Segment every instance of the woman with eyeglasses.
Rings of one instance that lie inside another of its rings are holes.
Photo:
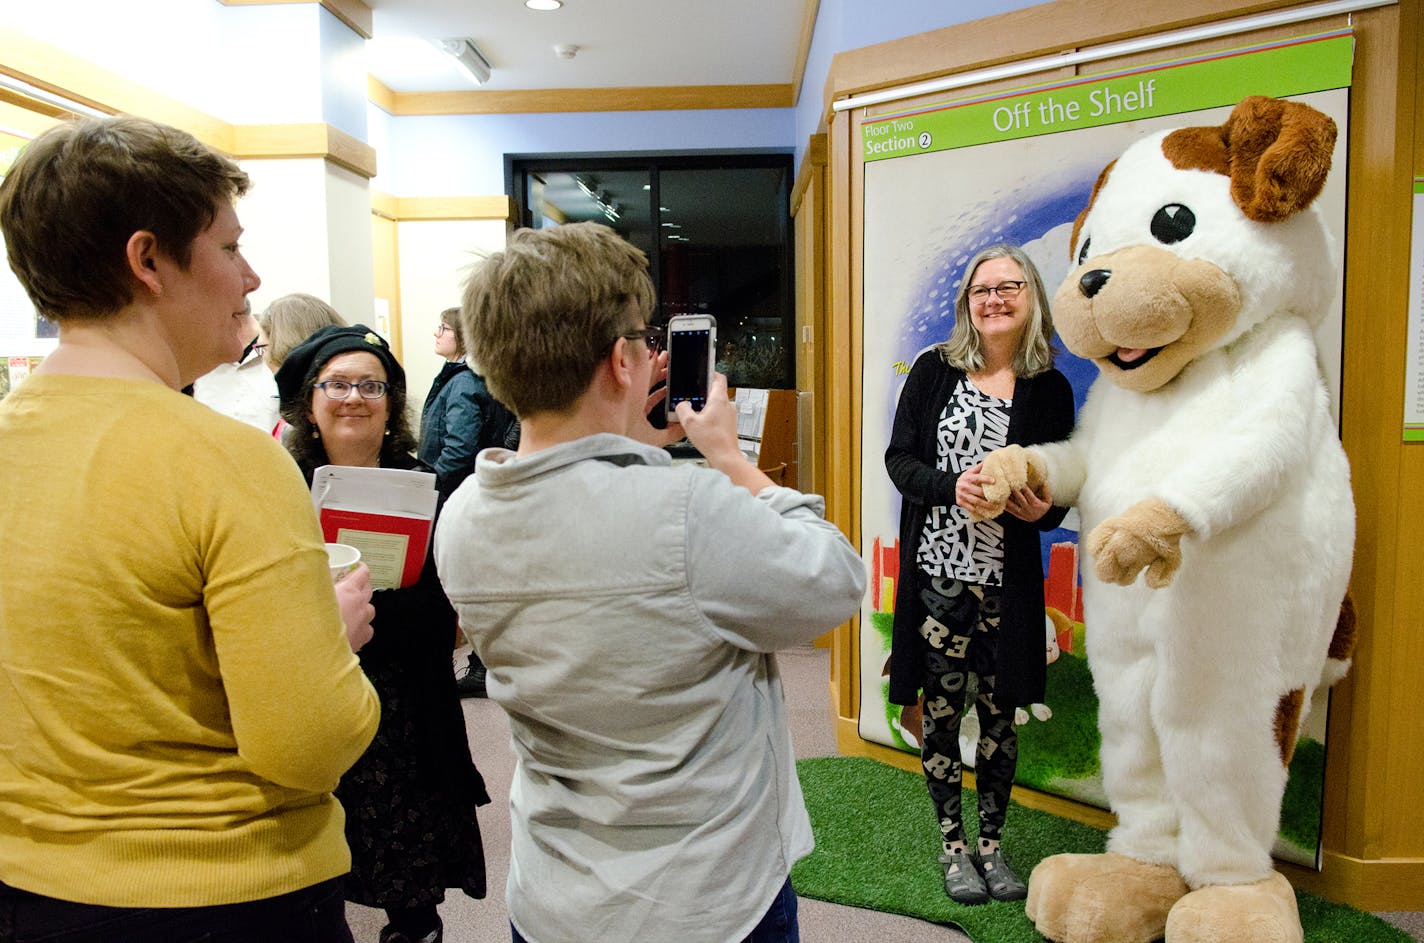
[[[361,664],[381,699],[381,720],[373,743],[341,781],[336,793],[346,810],[346,834],[352,853],[352,872],[344,879],[347,900],[386,910],[389,923],[380,933],[380,943],[439,943],[444,932],[437,910],[447,888],[459,888],[474,899],[485,896],[484,855],[474,807],[490,801],[470,756],[464,720],[451,670],[450,651],[457,629],[455,614],[438,581],[432,555],[416,585],[372,593],[374,638],[360,651]],[[287,445],[309,482],[316,468],[326,465],[425,469],[411,454],[415,444],[407,423],[405,374],[385,340],[365,325],[323,327],[289,353],[276,375],[284,417],[291,426]]]
[[[1025,898],[1027,888],[1007,864],[1000,844],[1017,757],[1014,708],[1042,701],[1046,674],[1043,577],[1039,533],[1058,527],[1067,509],[1054,506],[1048,488],[1018,490],[998,518],[984,520],[982,459],[989,451],[1011,444],[1028,445],[1067,438],[1073,426],[1073,396],[1066,378],[1053,368],[1052,321],[1047,296],[1036,268],[1020,248],[997,244],[974,255],[956,294],[954,326],[948,339],[918,356],[899,398],[885,461],[890,478],[903,496],[900,527],[900,578],[896,589],[889,686],[890,703],[915,706],[923,690],[922,764],[941,828],[945,892],[954,901],[969,904]],[[979,831],[977,847],[968,847],[961,808],[961,760],[958,734],[970,674],[977,679],[976,709],[981,731],[975,758]]]

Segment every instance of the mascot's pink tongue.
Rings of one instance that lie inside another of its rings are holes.
[[[1118,360],[1124,363],[1131,363],[1140,359],[1149,352],[1147,348],[1129,348],[1119,347],[1116,352],[1116,356]]]

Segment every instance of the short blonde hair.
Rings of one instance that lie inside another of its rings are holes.
[[[511,236],[505,250],[491,254],[473,269],[464,288],[459,327],[472,359],[495,397],[519,416],[567,410],[588,388],[598,363],[622,334],[646,325],[654,309],[654,293],[644,253],[601,224],[575,223],[542,230],[518,229]]]
[[[1026,284],[1024,289],[1029,301],[1029,319],[1013,357],[1012,368],[1016,377],[1030,377],[1053,368],[1055,351],[1051,340],[1054,331],[1049,301],[1040,275],[1035,265],[1019,247],[1006,244],[998,244],[983,249],[970,260],[956,294],[955,305],[956,320],[948,339],[935,347],[945,362],[967,372],[982,370],[985,364],[981,339],[973,324],[969,309],[968,293],[974,274],[983,262],[998,258],[1010,258],[1020,267]]]
[[[331,325],[346,326],[346,321],[329,304],[310,294],[292,293],[275,299],[256,319],[268,340],[267,359],[274,373],[293,349],[321,328]]]

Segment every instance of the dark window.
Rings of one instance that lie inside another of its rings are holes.
[[[519,210],[519,225],[538,228],[569,222],[594,221],[608,225],[646,253],[658,294],[658,323],[683,312],[712,314],[718,323],[718,369],[728,375],[730,385],[760,388],[794,387],[794,314],[789,206],[792,164],[790,154],[736,154],[709,155],[572,156],[509,155],[506,162],[510,190]]]

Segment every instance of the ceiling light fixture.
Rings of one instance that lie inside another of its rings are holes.
[[[491,77],[491,65],[470,38],[455,38],[438,41],[438,45],[441,50],[451,57],[460,69],[477,85],[484,85]]]
[[[525,0],[525,6],[531,10],[542,11],[552,11],[557,10],[563,5],[561,0]]]

